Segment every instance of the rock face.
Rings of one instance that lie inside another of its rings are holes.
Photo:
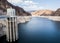
[[[3,13],[3,15],[6,15],[6,12],[7,8],[14,8],[16,11],[16,15],[19,16],[30,16],[31,14],[25,11],[23,8],[16,6],[13,5],[6,0],[0,0],[0,15],[2,15],[1,10]]]
[[[52,16],[54,13],[54,11],[50,10],[38,10],[40,11],[36,11],[31,13],[33,17],[34,16]]]
[[[60,8],[56,10],[54,14],[56,16],[60,16]]]
[[[0,37],[6,34],[4,32],[3,29],[3,25],[4,24],[0,23]]]

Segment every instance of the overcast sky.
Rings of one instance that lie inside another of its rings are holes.
[[[56,10],[56,9],[60,8],[60,0],[8,0],[9,2],[17,6],[19,6],[26,10],[27,11],[37,10],[44,9]]]

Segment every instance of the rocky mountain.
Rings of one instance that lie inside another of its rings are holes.
[[[39,10],[31,13],[33,17],[34,16],[53,16],[54,15],[54,11],[50,10]]]
[[[27,12],[22,8],[14,5],[10,3],[6,0],[0,0],[0,16],[1,14],[5,15],[6,15],[6,12],[7,8],[12,8],[16,10],[16,15],[19,16],[28,16],[32,15],[28,12]],[[1,13],[1,12],[2,12],[3,13]]]
[[[54,14],[56,15],[54,16],[60,16],[60,8],[56,10]]]

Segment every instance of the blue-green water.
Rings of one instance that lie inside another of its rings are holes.
[[[60,22],[52,21],[48,19],[35,17],[36,18],[32,18],[31,21],[21,24],[18,24],[19,32],[19,38],[18,42],[15,43],[60,43]]]
[[[22,43],[52,43],[55,42],[53,43],[57,42],[55,43],[60,42],[60,22],[55,22],[47,19],[41,18],[37,18],[39,17],[35,18],[32,18],[31,21],[23,24],[19,24],[19,38],[20,38],[19,42]]]

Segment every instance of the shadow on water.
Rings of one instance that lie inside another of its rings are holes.
[[[0,36],[0,43],[5,43],[6,41],[6,36],[2,36],[1,38]]]
[[[0,38],[0,43],[18,43],[18,40],[14,42],[7,42],[6,39],[6,35],[5,35],[1,37]]]

